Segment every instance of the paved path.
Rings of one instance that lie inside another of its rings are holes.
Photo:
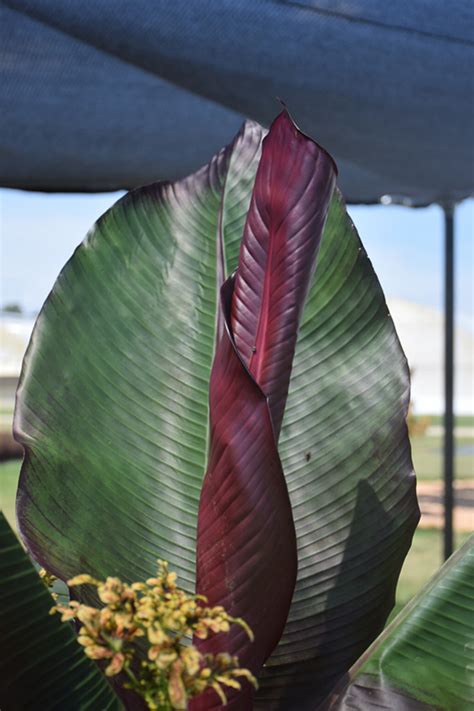
[[[437,527],[443,527],[443,486],[442,482],[423,482],[418,482],[417,491],[422,517],[419,525],[426,528]],[[459,531],[470,532],[474,531],[474,480],[459,480],[454,483],[455,495],[454,522],[454,528]]]

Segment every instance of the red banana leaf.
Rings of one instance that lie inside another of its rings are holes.
[[[278,439],[287,397],[299,323],[309,286],[316,264],[316,257],[335,183],[337,169],[330,155],[311,139],[298,130],[285,110],[277,117],[263,142],[262,157],[259,165],[243,237],[232,305],[231,325],[237,348],[246,365],[268,398],[275,432]]]
[[[198,522],[197,557],[197,593],[205,595],[212,605],[222,605],[234,616],[244,618],[256,635],[252,643],[241,628],[235,627],[229,634],[196,641],[202,652],[228,652],[238,655],[241,664],[257,674],[279,641],[287,618],[296,579],[297,560],[295,532],[290,502],[277,448],[277,440],[285,405],[299,323],[335,181],[335,166],[329,155],[297,129],[286,111],[275,120],[264,143],[243,238],[237,274],[225,283],[221,291],[221,327],[210,383],[210,414],[211,438],[209,463],[201,494]],[[220,707],[220,702],[212,691],[192,703],[194,711]],[[231,708],[246,710],[251,704],[251,689],[247,684],[245,690],[231,698]]]

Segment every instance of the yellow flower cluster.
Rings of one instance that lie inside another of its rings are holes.
[[[57,579],[53,574],[47,571],[43,568],[42,567],[39,571],[39,575],[42,581],[47,588],[48,588],[52,587],[54,583]]]
[[[66,605],[56,605],[50,612],[60,612],[63,621],[77,619],[81,624],[78,640],[90,658],[106,663],[105,675],[112,676],[122,673],[128,678],[124,686],[140,695],[152,711],[186,710],[189,699],[211,688],[218,694],[223,704],[227,703],[224,687],[241,690],[240,678],[245,678],[256,687],[256,681],[250,671],[239,667],[237,658],[228,654],[202,655],[195,646],[188,644],[191,636],[206,639],[209,635],[229,631],[233,623],[242,626],[252,640],[252,632],[243,620],[229,616],[222,607],[207,607],[205,598],[189,595],[176,586],[176,573],[169,572],[167,563],[159,560],[157,576],[142,583],[127,584],[112,576],[101,582],[86,574],[77,576],[68,581],[69,586],[91,585],[97,589],[97,594],[103,606],[98,608],[71,601]]]

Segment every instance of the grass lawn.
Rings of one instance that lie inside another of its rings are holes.
[[[397,590],[396,605],[389,618],[390,621],[403,607],[428,581],[438,570],[442,562],[442,531],[438,529],[424,529],[418,528],[415,534],[411,548],[403,566]],[[470,534],[458,532],[455,537],[455,548],[461,546],[468,538]]]
[[[397,599],[396,606],[391,616],[392,618],[429,579],[441,565],[442,539],[442,532],[438,529],[418,529],[415,535],[413,544],[404,565],[397,590]],[[15,527],[14,501],[20,467],[20,461],[11,461],[0,465],[0,506],[12,526]],[[456,546],[461,545],[467,538],[469,534],[457,534]]]
[[[455,426],[467,426],[474,427],[474,415],[455,415]],[[443,425],[443,415],[428,415],[431,425]]]
[[[413,461],[418,480],[442,480],[443,455],[443,442],[441,437],[434,437],[422,435],[416,435],[411,438]],[[456,438],[455,473],[456,479],[474,479],[474,438]]]
[[[15,498],[17,485],[21,463],[19,460],[11,460],[0,464],[0,509],[6,517],[10,525],[15,529]]]

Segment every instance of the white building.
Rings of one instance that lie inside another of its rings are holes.
[[[14,405],[15,392],[21,369],[22,360],[34,325],[33,319],[7,314],[0,314],[0,423],[2,430],[10,429]]]
[[[444,315],[436,309],[400,299],[388,300],[388,305],[412,372],[412,402],[416,414],[442,414],[444,408],[443,399]],[[454,405],[456,414],[474,415],[474,335],[465,328],[457,326],[455,330],[455,400]]]

